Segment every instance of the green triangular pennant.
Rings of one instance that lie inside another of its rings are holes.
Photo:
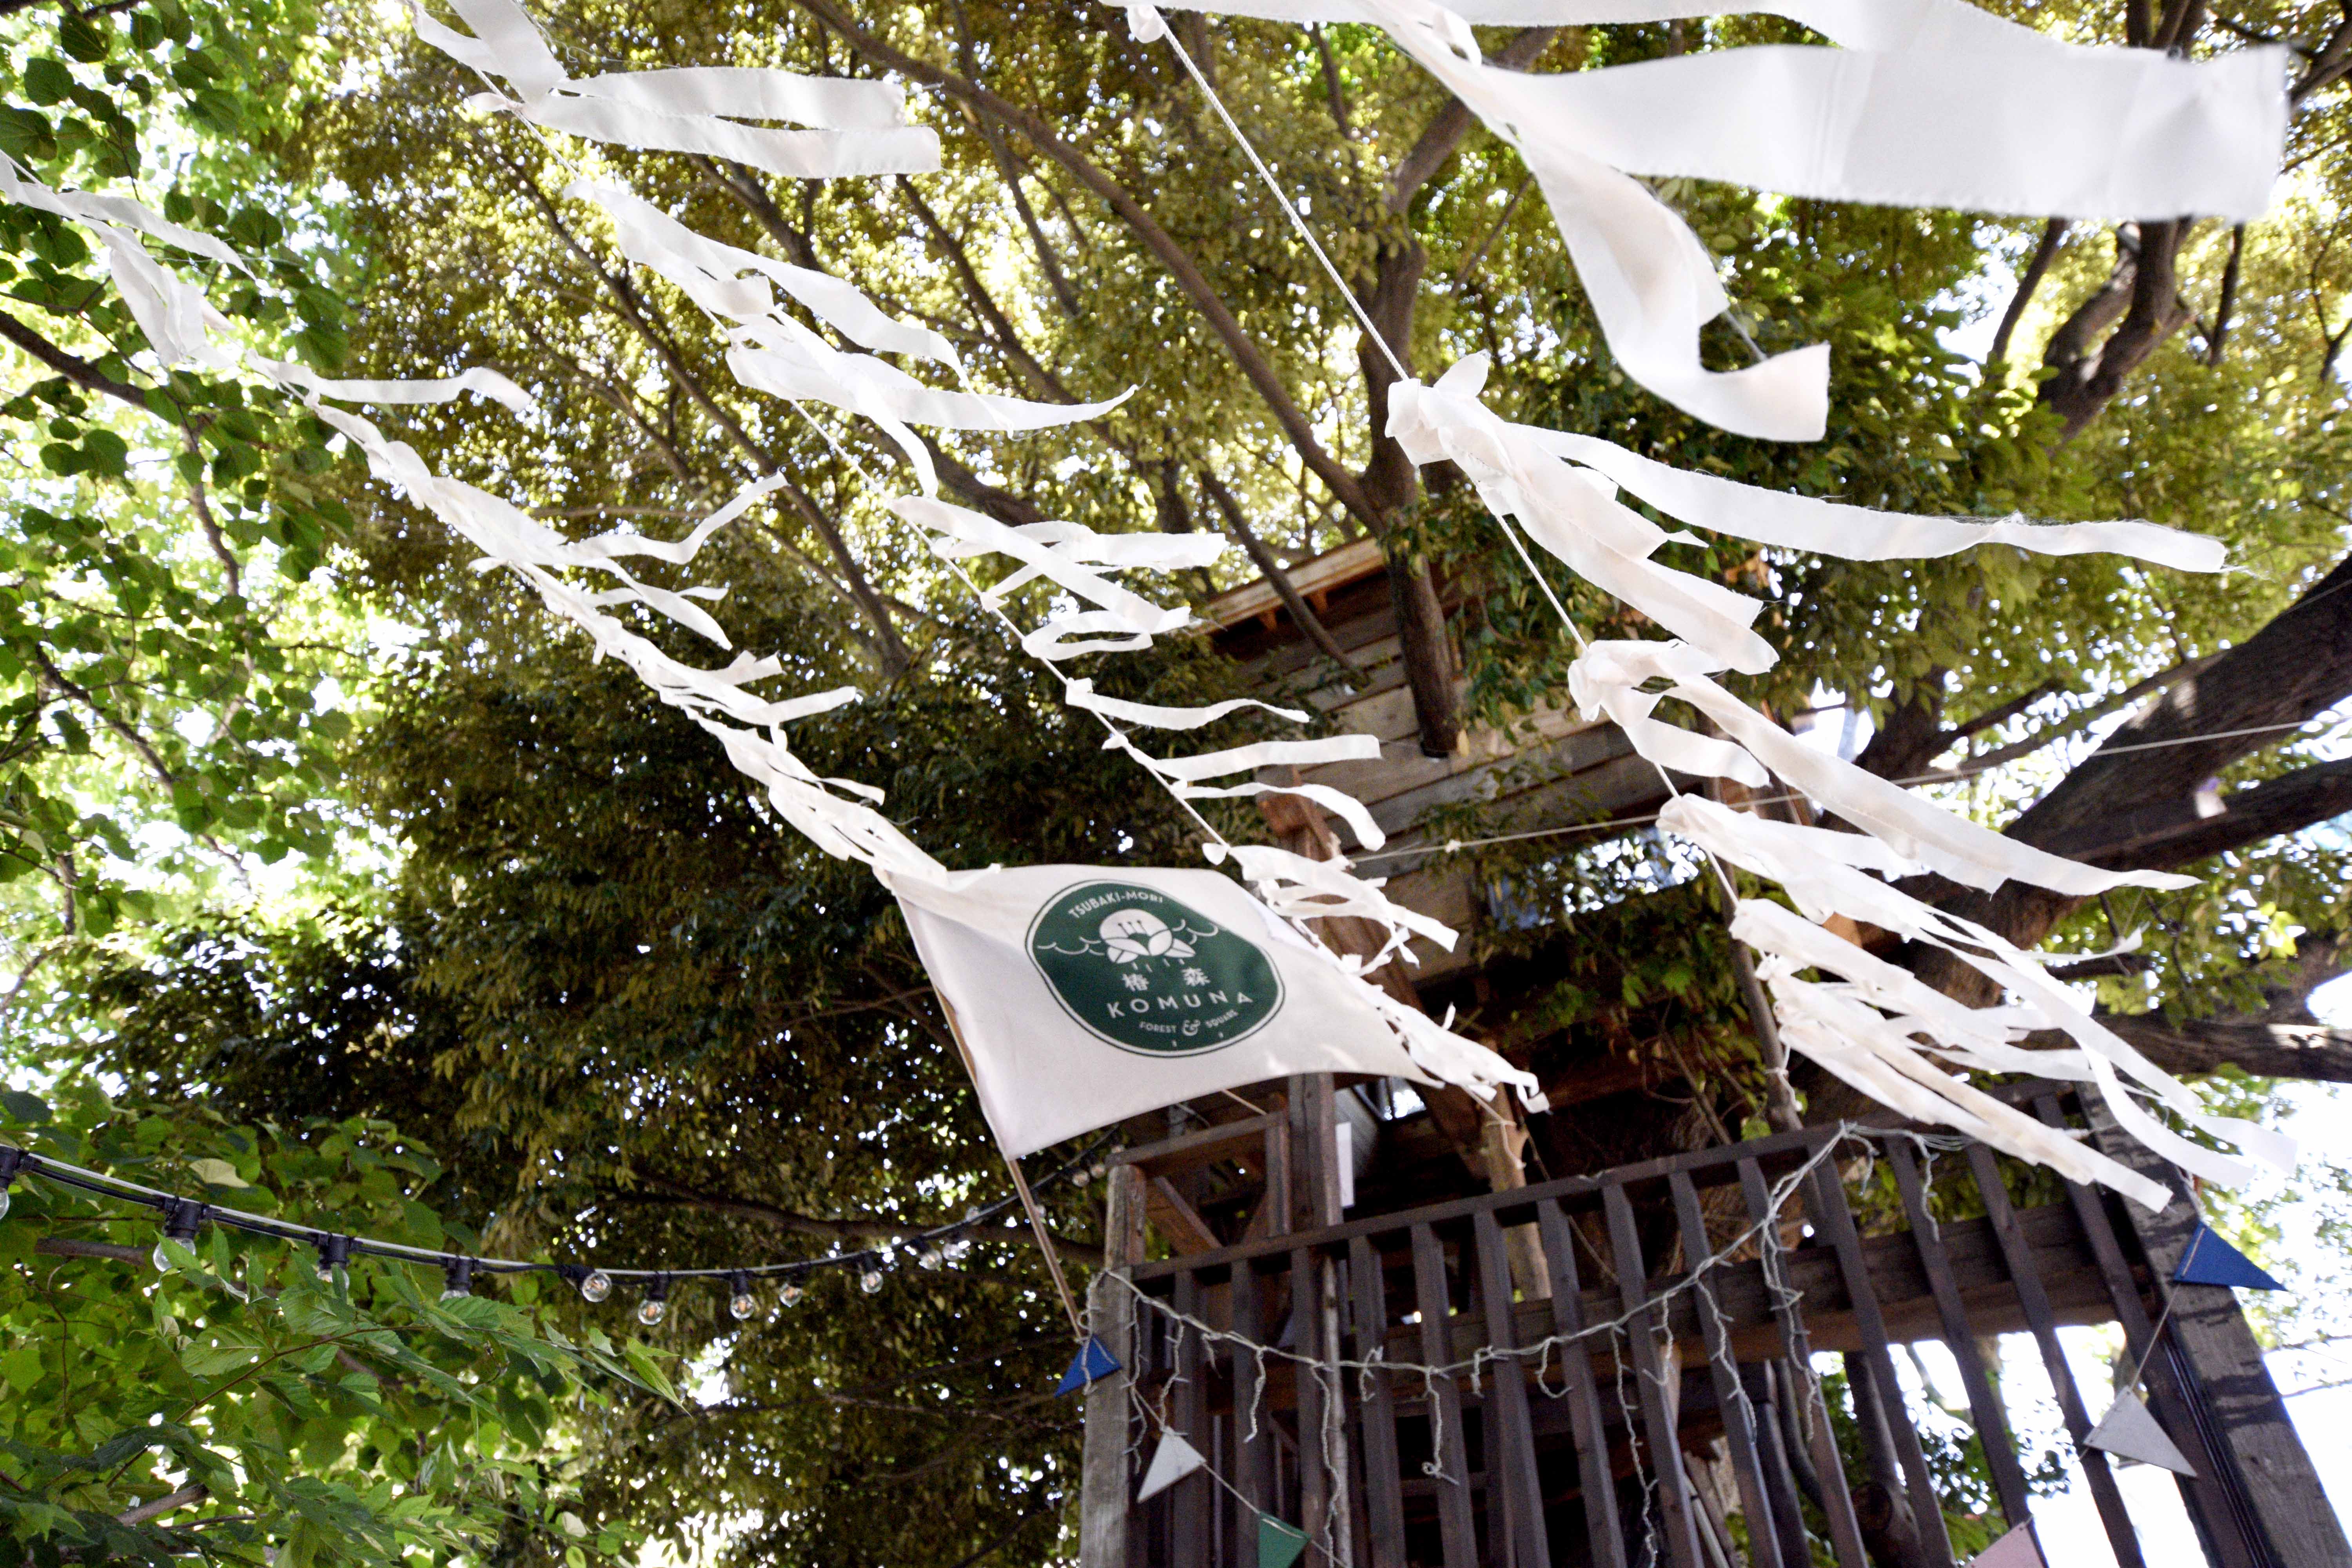
[[[1272,1517],[1261,1514],[1258,1521],[1257,1552],[1258,1568],[1291,1568],[1304,1552],[1307,1541],[1304,1532]]]

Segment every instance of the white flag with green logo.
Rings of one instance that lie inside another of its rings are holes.
[[[1219,1090],[1299,1072],[1334,1071],[1427,1079],[1358,984],[1229,878],[1206,870],[1048,866],[992,870],[946,887],[899,878],[893,882],[923,964],[957,1020],[985,1113],[1008,1152],[1022,1155],[1141,1112]]]

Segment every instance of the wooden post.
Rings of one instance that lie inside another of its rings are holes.
[[[1339,1353],[1337,1277],[1331,1260],[1301,1251],[1293,1254],[1292,1287],[1299,1350],[1325,1363],[1321,1377],[1300,1369],[1297,1409],[1302,1528],[1318,1542],[1328,1541],[1335,1568],[1346,1568],[1353,1560],[1347,1483],[1349,1463],[1339,1396],[1344,1386],[1335,1363]],[[1292,1077],[1287,1085],[1295,1171],[1304,1175],[1295,1185],[1302,1229],[1319,1229],[1342,1220],[1333,1075],[1328,1072]]]
[[[1130,1426],[1128,1373],[1124,1370],[1095,1381],[1087,1390],[1082,1470],[1080,1563],[1083,1568],[1127,1568],[1129,1506],[1127,1454]],[[1109,1167],[1104,1234],[1106,1270],[1122,1269],[1142,1259],[1144,1205],[1141,1174],[1132,1163],[1119,1163]],[[1106,1281],[1095,1285],[1089,1305],[1090,1328],[1125,1369],[1133,1363],[1134,1300],[1121,1286]]]
[[[2156,1215],[2134,1208],[2129,1215],[2151,1268],[2158,1300],[2169,1300],[2168,1318],[2154,1354],[2174,1353],[2189,1374],[2190,1392],[2210,1417],[2205,1437],[2229,1473],[2222,1479],[2242,1505],[2231,1510],[2250,1534],[2258,1560],[2295,1568],[2352,1568],[2352,1549],[2270,1375],[2232,1290],[2222,1287],[2173,1285],[2171,1277],[2200,1218],[2195,1198],[2174,1166],[2121,1130],[2095,1088],[2083,1084],[2079,1092],[2096,1148],[2126,1166],[2164,1183],[2180,1197]]]

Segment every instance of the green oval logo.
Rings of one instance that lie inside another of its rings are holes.
[[[1120,1048],[1153,1056],[1195,1055],[1229,1046],[1260,1028],[1282,1005],[1281,983],[1272,962],[1258,947],[1157,889],[1129,883],[1094,882],[1067,889],[1046,902],[1027,936],[1030,955],[1065,1010],[1087,1031]]]

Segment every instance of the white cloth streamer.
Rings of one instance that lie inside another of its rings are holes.
[[[907,124],[900,90],[890,82],[810,78],[776,68],[685,68],[571,79],[534,25],[514,0],[451,0],[472,36],[446,26],[411,0],[413,24],[420,39],[484,76],[502,79],[513,95],[487,91],[467,100],[474,106],[513,114],[528,122],[621,147],[698,153],[746,164],[790,179],[934,172],[940,165],[940,143],[934,131]],[[741,119],[788,120],[813,129],[780,131],[737,123]]]
[[[2245,221],[2263,211],[2276,179],[2286,120],[2284,55],[2264,47],[2194,63],[2150,50],[2076,47],[1949,0],[1790,0],[1750,8],[1790,16],[1846,47],[1836,49],[1770,47],[1717,51],[1589,71],[1538,76],[1485,64],[1469,23],[1569,26],[1713,15],[1717,7],[1662,0],[1468,0],[1454,10],[1427,0],[1193,0],[1188,8],[1296,22],[1350,21],[1376,25],[1517,152],[1542,191],[1610,345],[1627,375],[1696,416],[1735,433],[1776,439],[1817,440],[1826,423],[1826,347],[1818,344],[1731,373],[1707,372],[1698,359],[1697,329],[1728,308],[1712,258],[1683,221],[1628,175],[1689,175],[1831,199],[2076,217],[2155,218],[2210,213]],[[1139,37],[1159,31],[1151,10],[1116,0]]]

